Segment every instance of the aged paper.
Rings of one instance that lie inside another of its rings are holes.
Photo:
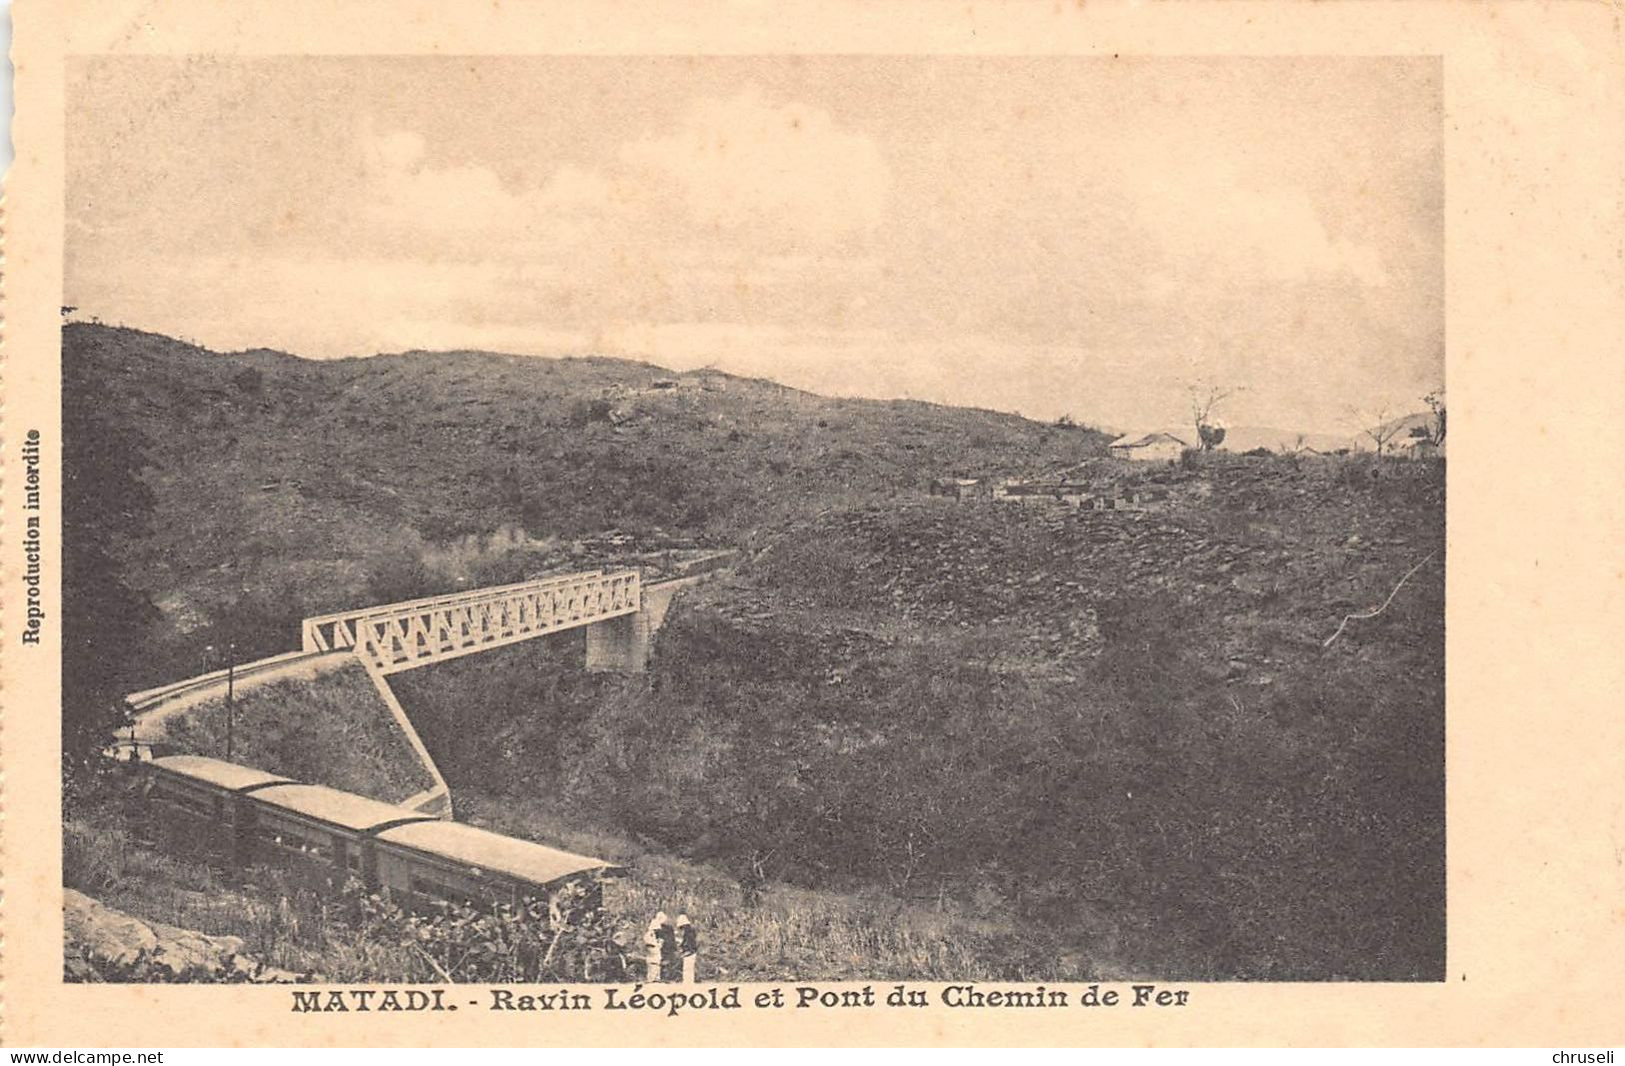
[[[1608,4],[547,5],[23,3],[15,10],[16,165],[6,179],[3,386],[2,1038],[9,1046],[741,1044],[1138,1045],[1606,1045],[1622,1038],[1615,992],[1625,966],[1621,570],[1623,46]]]

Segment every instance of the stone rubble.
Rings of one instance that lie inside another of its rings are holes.
[[[241,983],[293,983],[310,978],[267,966],[244,952],[241,937],[215,936],[132,917],[72,889],[64,889],[64,979],[71,982],[125,982],[148,983],[198,982]]]

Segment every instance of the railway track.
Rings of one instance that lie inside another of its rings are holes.
[[[138,725],[148,724],[203,701],[225,693],[229,679],[233,687],[240,690],[287,677],[311,677],[356,660],[351,652],[309,651],[300,650],[240,664],[131,694],[124,698]]]

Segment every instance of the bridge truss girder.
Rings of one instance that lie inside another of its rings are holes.
[[[385,675],[635,613],[641,609],[640,577],[636,570],[575,574],[439,597],[373,607],[305,620],[302,640],[307,651],[351,649]]]

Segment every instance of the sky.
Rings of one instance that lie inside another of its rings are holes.
[[[632,355],[680,370],[708,366],[832,394],[917,398],[1139,430],[1186,423],[1192,384],[1235,390],[1216,412],[1231,424],[1349,433],[1378,411],[1407,412],[1443,380],[1443,196],[1440,64],[1432,58],[776,57],[125,57],[77,60],[70,71],[64,300],[83,315],[165,333],[221,350],[269,346],[316,359],[414,349]]]

